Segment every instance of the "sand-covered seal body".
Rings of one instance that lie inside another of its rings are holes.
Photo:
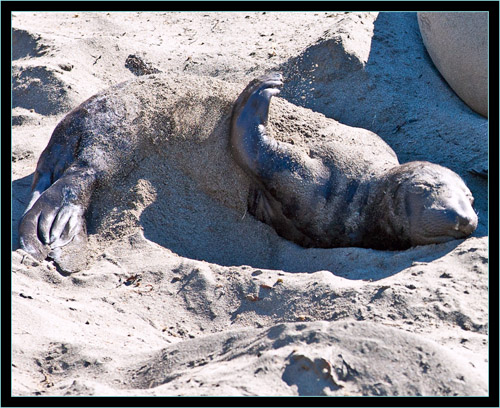
[[[19,230],[20,246],[40,260],[50,255],[55,258],[63,246],[76,239],[83,247],[86,241],[86,229],[84,216],[98,181],[113,173],[120,167],[129,165],[131,154],[138,140],[129,135],[125,127],[119,125],[125,123],[125,118],[133,119],[135,108],[134,103],[117,102],[117,97],[124,84],[118,84],[106,94],[95,95],[73,110],[57,125],[47,146],[42,153],[35,172],[32,185],[33,193],[30,201],[21,220]]]
[[[174,78],[166,73],[139,78],[116,85],[90,98],[65,116],[56,127],[47,146],[40,156],[32,183],[32,196],[19,225],[19,246],[40,261],[50,256],[58,263],[71,246],[75,249],[74,261],[83,261],[72,267],[64,267],[69,271],[82,269],[87,239],[85,214],[94,198],[95,191],[126,178],[146,160],[158,160],[166,154],[171,143],[182,143],[191,138],[195,146],[226,123],[225,140],[227,145],[228,124],[233,103],[238,91],[237,87],[212,78],[185,76]],[[73,259],[63,263],[73,263]],[[200,88],[204,92],[195,92]]]
[[[394,152],[377,135],[366,133],[373,143],[369,146],[366,140],[353,140],[350,147],[345,139],[338,142],[338,134],[329,135],[330,143],[307,154],[289,144],[277,141],[267,133],[270,98],[277,94],[282,83],[281,74],[271,74],[252,81],[239,97],[234,106],[231,128],[231,147],[236,161],[256,183],[249,199],[249,209],[258,219],[271,225],[282,236],[306,247],[324,247],[357,246],[384,249],[404,249],[412,246],[442,242],[471,235],[477,225],[477,216],[472,207],[472,195],[459,176],[448,169],[428,162],[414,162],[400,165]],[[372,155],[374,148],[378,154]]]
[[[98,187],[124,179],[145,160],[163,160],[171,143],[183,143],[183,148],[173,156],[182,156],[181,167],[203,183],[210,184],[198,162],[192,160],[193,154],[203,154],[203,160],[210,160],[214,153],[205,153],[204,140],[212,146],[214,141],[223,151],[229,142],[228,152],[219,153],[225,164],[221,171],[236,171],[241,168],[251,181],[248,208],[251,213],[274,228],[279,235],[303,246],[314,247],[358,246],[390,249],[437,242],[468,236],[474,229],[478,219],[472,209],[470,193],[459,177],[447,169],[421,162],[399,166],[396,155],[378,136],[363,129],[363,137],[358,137],[357,130],[343,125],[343,132],[338,133],[339,123],[309,111],[312,118],[309,127],[313,133],[325,133],[327,142],[313,147],[309,152],[287,143],[279,142],[268,134],[269,101],[282,83],[281,75],[274,74],[253,80],[236,101],[239,88],[212,78],[191,77],[174,78],[166,75],[152,75],[117,85],[91,98],[69,113],[57,126],[38,163],[33,182],[33,194],[19,225],[20,246],[39,260],[51,257],[58,263],[73,248],[70,262],[83,260],[87,241],[85,216]],[[306,111],[282,100],[292,116],[281,119],[294,125],[293,112]],[[64,270],[79,270],[83,265],[78,262]]]

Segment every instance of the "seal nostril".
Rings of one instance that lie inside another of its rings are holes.
[[[465,216],[457,215],[457,229],[467,235],[471,234],[476,228],[477,224],[477,222],[469,217]]]

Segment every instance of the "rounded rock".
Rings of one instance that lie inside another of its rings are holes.
[[[430,56],[435,65],[450,86],[456,93],[471,109],[484,116],[488,117],[488,14],[484,12],[419,12],[418,17],[418,22],[423,41]]]

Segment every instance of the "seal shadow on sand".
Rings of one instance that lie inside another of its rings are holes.
[[[145,209],[141,216],[141,224],[144,229],[144,237],[186,258],[199,260],[224,266],[237,266],[248,265],[254,268],[281,270],[288,272],[305,272],[310,273],[325,270],[348,279],[382,279],[396,274],[418,262],[427,263],[443,257],[457,247],[464,240],[456,240],[443,244],[416,247],[401,251],[378,250],[354,247],[324,249],[320,248],[303,248],[278,236],[274,231],[269,231],[264,235],[258,227],[261,222],[255,219],[244,223],[236,229],[224,222],[223,218],[231,218],[236,221],[235,213],[215,203],[209,204],[211,200],[205,198],[202,211],[190,215],[190,222],[174,225],[175,231],[164,230],[164,233],[158,233],[158,221],[154,218],[158,212],[158,200]],[[186,209],[181,205],[173,208],[169,215],[174,219],[186,217]],[[269,226],[260,226],[267,230]],[[211,219],[206,224],[206,217]],[[262,246],[267,246],[264,252]],[[192,194],[204,194],[198,192]]]

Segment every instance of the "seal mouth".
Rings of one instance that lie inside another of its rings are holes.
[[[454,232],[450,231],[439,235],[422,233],[417,237],[419,241],[429,243],[438,243],[450,241],[456,239],[466,238],[468,236],[458,231]]]
[[[442,235],[438,236],[434,235],[425,235],[423,234],[416,237],[415,237],[414,241],[414,245],[419,245],[438,244],[452,241],[456,239],[464,238],[466,237],[455,237],[448,235]]]
[[[470,215],[463,215],[453,210],[446,210],[436,212],[424,213],[425,221],[418,232],[414,231],[415,242],[426,244],[427,243],[440,243],[450,241],[456,239],[463,239],[472,234],[477,227],[478,219],[476,214]]]

